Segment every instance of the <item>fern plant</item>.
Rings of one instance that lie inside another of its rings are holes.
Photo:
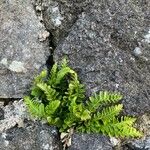
[[[136,137],[141,136],[141,133],[132,126],[136,119],[131,117],[118,117],[123,108],[123,104],[117,104],[111,107],[110,104],[114,104],[122,99],[122,95],[118,93],[102,91],[97,94],[95,94],[85,101],[85,90],[84,86],[79,82],[78,77],[75,71],[70,68],[67,64],[67,60],[66,62],[65,58],[59,66],[56,62],[49,73],[45,70],[41,72],[41,74],[36,77],[33,83],[31,90],[31,94],[25,97],[24,100],[26,104],[31,115],[37,118],[45,120],[51,125],[55,125],[59,128],[60,132],[64,132],[71,128],[73,128],[77,131],[88,133],[100,133],[111,136],[122,137]]]

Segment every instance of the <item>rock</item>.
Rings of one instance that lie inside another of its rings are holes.
[[[2,108],[0,108],[0,120],[4,119],[4,112]]]
[[[143,132],[143,136],[139,139],[134,139],[126,141],[126,145],[124,146],[131,148],[129,149],[146,150],[150,150],[150,114],[148,113],[146,114],[145,114],[138,118],[137,122],[137,126],[139,130]]]
[[[131,0],[123,1],[125,0],[107,0],[107,4],[105,1],[95,1],[94,5],[89,10],[82,12],[79,18],[72,27],[68,35],[65,39],[61,41],[54,52],[54,61],[59,61],[65,56],[67,56],[70,66],[77,71],[80,79],[85,86],[87,90],[87,96],[90,96],[93,92],[97,92],[101,90],[116,91],[120,92],[124,95],[123,102],[125,110],[124,114],[137,115],[145,113],[146,111],[150,111],[150,103],[149,99],[150,93],[150,64],[149,39],[149,22],[148,17],[150,1],[145,1],[145,4],[141,1],[135,2]],[[142,47],[142,54],[138,57],[133,54],[136,47]]]
[[[28,119],[29,117],[29,115],[27,111],[24,103],[23,100],[19,100],[21,101],[15,101],[11,104],[7,105],[4,107],[0,107],[0,109],[2,113],[2,118],[0,120],[0,133],[6,131],[6,130],[16,126],[16,125],[20,126],[24,126],[23,123],[24,119]]]
[[[55,127],[51,127],[41,122],[37,121],[31,121],[31,119],[27,111],[24,103],[23,100],[19,100],[21,101],[15,101],[11,104],[7,105],[4,107],[0,108],[0,113],[3,112],[3,116],[1,119],[1,113],[0,116],[0,150],[49,150],[61,150],[62,148],[61,141],[60,143],[58,132]]]
[[[44,23],[46,27],[51,33],[53,36],[53,42],[55,45],[55,46],[59,43],[60,39],[62,39],[66,36],[69,31],[69,30],[74,23],[77,19],[79,14],[84,10],[90,7],[93,1],[93,0],[54,0],[43,0],[42,2],[38,0],[35,0],[35,5],[38,11],[42,11],[42,18]],[[42,8],[40,7],[41,5],[42,7]]]
[[[25,124],[25,126],[20,128],[16,127],[9,129],[5,132],[0,133],[0,149],[3,150],[61,150],[62,148],[61,144],[59,141],[59,137],[56,128],[48,126],[49,125],[42,124],[38,122],[27,121],[23,124]]]
[[[131,142],[126,145],[127,146],[129,147],[129,150],[131,149],[132,150],[150,150],[150,137],[146,137],[146,138],[138,140],[135,140]]]
[[[27,1],[22,0],[18,1],[18,0],[9,1],[5,0],[0,0],[0,10],[1,14],[0,21],[1,22],[0,27],[0,84],[0,98],[20,98],[29,90],[29,86],[34,76],[43,68],[44,68],[49,55],[49,43],[47,37],[44,41],[40,42],[39,35],[45,35],[46,31],[44,26],[37,17],[35,11],[31,2],[31,0],[25,0]]]
[[[101,135],[83,134],[74,134],[72,138],[72,144],[69,148],[69,150],[111,150],[113,149],[112,145],[107,137]]]

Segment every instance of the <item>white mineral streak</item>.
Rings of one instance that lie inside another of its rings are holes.
[[[137,47],[134,49],[134,52],[135,56],[143,55],[142,54],[141,48]]]
[[[148,34],[147,33],[144,37],[145,40],[143,40],[149,44],[150,42],[150,31],[149,29]]]
[[[9,144],[9,142],[10,141],[6,140],[7,134],[6,133],[2,133],[1,136],[4,140],[5,147],[6,146],[10,145]]]
[[[58,7],[56,7],[52,8],[52,10],[53,16],[52,21],[56,27],[59,27],[61,24],[63,19],[64,19],[61,15]]]
[[[25,72],[26,70],[24,67],[24,63],[19,61],[11,61],[13,62],[9,65],[9,69],[14,72],[20,73],[21,72]]]
[[[6,66],[8,65],[8,63],[7,58],[3,58],[0,62],[2,64]]]
[[[42,146],[44,150],[49,150],[50,147],[49,144],[45,144],[47,145],[43,144]]]
[[[4,142],[6,147],[7,146],[9,145],[9,141],[5,140]]]
[[[117,146],[120,142],[120,140],[114,137],[112,137],[110,138],[110,142],[111,142],[113,146]]]

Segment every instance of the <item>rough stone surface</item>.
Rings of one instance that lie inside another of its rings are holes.
[[[72,144],[69,148],[69,150],[110,150],[114,149],[112,147],[112,145],[107,137],[101,135],[83,134],[74,134],[72,138]]]
[[[82,82],[86,85],[87,91],[87,96],[91,95],[91,93],[96,92],[103,90],[120,91],[124,95],[123,102],[125,110],[124,112],[128,114],[137,115],[150,111],[150,102],[149,98],[150,94],[150,59],[149,32],[150,28],[149,23],[149,16],[150,2],[149,0],[145,1],[119,0],[107,0],[105,1],[95,1],[94,6],[88,10],[82,13],[79,18],[73,26],[70,31],[67,37],[59,44],[54,52],[54,60],[56,61],[61,60],[63,56],[67,56],[69,60],[69,64],[77,71]],[[140,50],[140,52],[136,50]]]
[[[57,130],[53,127],[49,127],[48,125],[44,125],[40,123],[36,122],[27,121],[26,123],[25,121],[25,126],[20,128],[16,127],[9,129],[5,132],[0,133],[0,150],[62,150],[61,145],[59,141]]]
[[[0,120],[4,119],[4,112],[2,108],[0,108]]]
[[[28,114],[24,103],[23,100],[19,100],[21,101],[16,101],[11,104],[7,105],[4,107],[0,107],[0,111],[1,109],[0,114],[1,114],[0,121],[0,133],[17,125],[20,126],[24,126],[23,122],[25,118],[29,118],[29,115]]]
[[[45,30],[44,26],[40,22],[36,15],[35,11],[32,4],[31,5],[31,0],[1,0],[0,3],[0,41],[0,98],[18,98],[22,97],[25,92],[29,89],[29,85],[34,76],[45,66],[47,58],[49,54],[48,40],[46,39],[42,42],[39,41],[41,36]]]
[[[137,126],[140,130],[141,131],[143,132],[143,137],[142,137],[139,139],[129,140],[125,143],[128,143],[124,146],[129,148],[129,150],[135,149],[136,150],[150,150],[150,114],[148,113],[146,114],[145,114],[140,117],[139,118],[137,122],[137,125],[139,126]]]
[[[128,147],[129,150],[150,150],[150,137],[147,136],[146,138],[138,140],[133,141],[127,144],[126,147]]]
[[[69,31],[69,30],[77,19],[79,14],[83,11],[92,6],[93,0],[54,0],[35,0],[35,5],[37,10],[42,11],[42,18],[46,27],[51,33],[53,36],[53,42],[55,45],[55,46],[59,43],[60,39],[63,39]]]
[[[25,105],[22,100],[18,101],[15,101],[11,104],[1,107],[0,108],[0,150],[61,150],[62,148],[61,141],[60,143],[58,132],[55,127],[51,127],[41,122],[31,120],[28,113],[27,112]]]

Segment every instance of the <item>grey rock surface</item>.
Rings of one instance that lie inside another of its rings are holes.
[[[58,134],[56,128],[45,125],[38,122],[27,121],[23,124],[26,126],[20,128],[16,127],[9,129],[5,132],[0,133],[0,150],[61,150],[61,144],[59,141]]]
[[[108,138],[104,136],[100,135],[84,134],[74,134],[72,138],[72,144],[69,148],[69,150],[112,150],[113,148],[113,147]]]
[[[150,137],[147,136],[147,137],[143,139],[137,140],[131,142],[126,145],[129,149],[130,150],[150,150]]]
[[[0,108],[0,150],[61,150],[62,148],[61,141],[60,143],[58,132],[55,127],[52,127],[47,125],[43,122],[41,122],[31,119],[30,116],[27,111],[24,103],[23,100],[19,100],[9,104],[10,105],[2,106]]]
[[[42,35],[44,36],[47,32],[44,26],[40,22],[36,15],[35,11],[31,2],[31,0],[25,0],[27,1],[21,0],[1,0],[0,3],[0,98],[18,98],[22,97],[24,93],[26,93],[30,86],[29,86],[33,78],[45,65],[47,59],[49,55],[49,42],[45,36],[45,41],[41,42]]]
[[[65,56],[67,56],[69,61],[70,66],[75,69],[78,73],[80,79],[85,86],[87,90],[87,94],[88,96],[95,92],[102,90],[119,91],[124,95],[123,102],[125,110],[124,113],[128,114],[137,115],[145,113],[146,111],[150,111],[150,98],[149,100],[150,93],[149,88],[150,90],[150,44],[149,46],[150,28],[149,19],[150,1],[138,1],[126,0],[128,1],[120,0],[108,0],[104,1],[95,1],[93,6],[88,10],[82,13],[79,18],[76,22],[72,27],[67,37],[63,40],[59,44],[54,52],[54,60],[57,61],[61,60]]]
[[[0,120],[4,119],[4,112],[2,108],[0,108]]]
[[[15,101],[11,104],[9,104],[5,106],[1,106],[0,109],[0,133],[5,131],[16,126],[17,125],[21,127],[21,126],[25,126],[24,125],[23,123],[24,119],[28,119],[29,118],[29,114],[28,113],[25,105],[23,101],[24,100],[19,100],[21,101]]]
[[[43,20],[46,27],[51,33],[53,36],[53,42],[55,45],[56,46],[59,42],[62,39],[66,36],[69,31],[69,30],[77,19],[79,14],[90,7],[91,7],[92,3],[94,3],[94,0],[41,0],[35,0],[35,6],[37,9],[42,11]]]
[[[130,150],[134,150],[132,149],[139,150],[150,150],[150,114],[149,113],[142,115],[138,120],[137,125],[138,123],[138,128],[143,132],[143,136],[141,138],[137,139],[132,139],[131,141],[131,139],[126,142],[125,147],[128,147],[129,149]]]

